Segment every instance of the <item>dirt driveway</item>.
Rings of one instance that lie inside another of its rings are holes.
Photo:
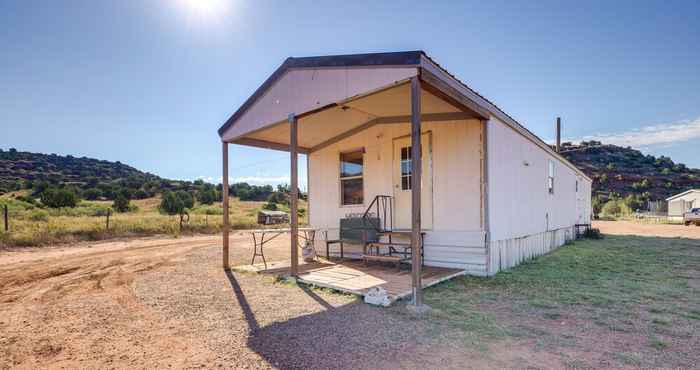
[[[432,368],[461,367],[463,359],[472,357],[475,368],[479,368],[479,351],[451,350],[438,342],[424,322],[387,310],[368,306],[351,297],[274,282],[257,275],[225,272],[221,269],[220,238],[199,236],[176,239],[154,238],[67,247],[0,252],[0,369],[170,368],[395,368],[398,363],[410,368],[425,367]],[[249,239],[237,233],[231,240],[233,265],[247,263],[251,255]],[[269,260],[288,259],[288,238],[279,238],[265,250]],[[503,362],[488,360],[496,365]]]

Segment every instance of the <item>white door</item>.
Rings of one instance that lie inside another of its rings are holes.
[[[411,210],[412,206],[411,183],[412,166],[411,165],[411,138],[408,136],[394,139],[393,144],[393,161],[392,165],[394,192],[394,229],[411,229]],[[421,229],[431,229],[433,225],[432,202],[432,149],[431,140],[432,134],[429,132],[423,134],[421,138],[422,149],[421,204]]]

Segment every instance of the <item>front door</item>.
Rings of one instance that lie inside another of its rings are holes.
[[[411,211],[412,207],[411,182],[412,171],[411,158],[411,140],[410,136],[393,139],[393,162],[392,166],[395,204],[394,205],[394,227],[397,229],[411,229]],[[421,225],[421,229],[431,229],[433,221],[432,206],[432,147],[431,140],[432,134],[429,132],[423,134],[421,138],[422,150]]]

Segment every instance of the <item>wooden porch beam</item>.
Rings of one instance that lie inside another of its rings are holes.
[[[469,112],[446,112],[442,113],[433,113],[421,114],[420,118],[422,122],[431,122],[450,121],[479,118],[477,116]],[[412,115],[404,115],[402,116],[392,116],[379,117],[375,120],[377,124],[385,124],[408,123],[412,121]]]
[[[223,269],[230,269],[229,252],[229,185],[228,181],[229,175],[228,170],[228,143],[222,140],[222,197],[223,219],[223,224],[222,228],[223,240],[222,239],[223,249],[222,253],[223,257]]]
[[[418,77],[413,77],[411,81],[411,164],[412,168],[411,177],[411,182],[412,208],[411,212],[412,224],[411,232],[412,264],[412,284],[413,300],[412,304],[420,308],[423,304],[422,279],[421,280],[422,260],[421,207],[421,177],[422,173],[421,146],[421,82]]]
[[[232,143],[242,145],[251,146],[268,149],[283,151],[290,151],[290,145],[272,142],[264,140],[259,139],[247,138],[240,138],[233,141]],[[297,147],[297,153],[307,154],[309,151],[309,149],[304,147]]]
[[[388,116],[375,118],[331,138],[308,149],[308,154],[325,148],[340,141],[379,124],[390,124],[411,123],[412,115],[401,115],[399,116]],[[426,122],[430,122],[451,121],[478,118],[477,116],[468,112],[447,112],[443,113],[431,113],[421,115],[421,121]]]
[[[308,153],[311,153],[327,147],[340,141],[351,136],[352,136],[377,124],[377,119],[372,119],[362,124],[344,132],[310,148]]]
[[[289,147],[290,157],[290,211],[291,241],[291,249],[290,253],[291,265],[291,276],[298,276],[298,188],[298,154],[297,132],[298,124],[297,117],[293,114],[289,114],[288,119],[290,127],[290,143]]]

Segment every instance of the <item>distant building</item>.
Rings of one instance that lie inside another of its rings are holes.
[[[684,213],[693,208],[700,208],[700,189],[692,189],[667,198],[666,200],[668,203],[668,216],[677,219],[681,219]]]
[[[285,223],[289,222],[289,218],[288,214],[282,211],[262,210],[258,212],[258,224],[266,225],[275,224]]]

